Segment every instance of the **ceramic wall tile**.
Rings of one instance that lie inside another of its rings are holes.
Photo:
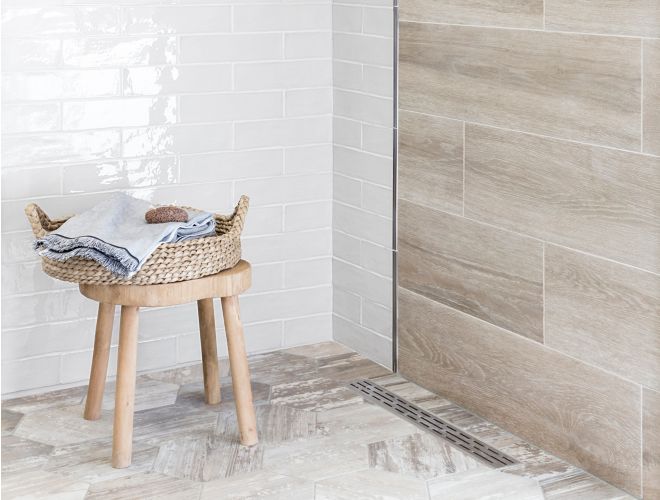
[[[473,27],[402,22],[400,26],[400,105],[402,109],[580,141],[628,149],[639,150],[641,118],[640,107],[641,79],[640,39],[554,33],[538,31],[489,29]],[[570,106],[563,106],[561,102],[570,102]]]
[[[34,239],[22,210],[28,202],[37,201],[53,218],[77,213],[120,190],[155,203],[180,203],[230,214],[240,194],[251,195],[252,206],[244,234],[243,255],[254,263],[254,285],[242,308],[249,352],[331,339],[332,111],[332,51],[331,4],[327,2],[269,3],[184,0],[180,2],[108,1],[10,0],[3,4],[2,82],[3,298],[3,394],[84,382],[88,375],[94,329],[95,305],[80,299],[74,287],[46,277],[31,247]],[[195,307],[184,307],[142,312],[138,369],[145,370],[195,361],[200,356]],[[380,198],[372,192],[370,209]]]

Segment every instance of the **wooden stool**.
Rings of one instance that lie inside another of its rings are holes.
[[[115,305],[121,305],[121,312],[113,436],[112,466],[116,468],[127,468],[131,463],[138,329],[138,307],[160,307],[197,301],[201,343],[205,398],[208,405],[220,403],[220,387],[213,302],[213,298],[221,298],[241,445],[257,444],[257,434],[255,412],[253,404],[249,370],[239,309],[238,296],[251,286],[251,265],[242,259],[235,267],[200,279],[165,284],[145,285],[98,285],[80,284],[80,291],[84,296],[99,302],[93,357],[84,418],[94,420],[100,417],[110,349]]]

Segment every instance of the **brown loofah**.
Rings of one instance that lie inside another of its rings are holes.
[[[188,215],[187,211],[179,207],[173,206],[163,206],[151,209],[145,213],[145,218],[146,222],[152,224],[174,222],[188,222]]]

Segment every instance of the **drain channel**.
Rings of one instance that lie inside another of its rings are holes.
[[[421,428],[437,435],[463,451],[468,453],[482,462],[495,468],[500,468],[517,463],[517,461],[449,423],[412,403],[402,398],[385,388],[369,380],[361,379],[350,383],[349,387],[362,395],[366,400],[374,402],[397,415],[402,417]]]

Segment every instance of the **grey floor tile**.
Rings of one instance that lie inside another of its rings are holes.
[[[398,500],[402,499],[413,500],[424,500],[428,498],[426,482],[423,480],[400,475],[389,472],[370,469],[351,473],[320,481],[316,485],[316,500],[353,500],[357,498],[364,500]]]
[[[407,436],[393,438],[369,444],[369,464],[371,468],[393,472],[403,475],[425,479],[431,479],[454,473],[477,469],[489,469],[476,460],[446,442],[427,433],[418,433]]]
[[[609,500],[628,498],[624,493],[541,450],[460,407],[347,350],[338,344],[325,343],[255,356],[250,359],[260,444],[249,448],[240,446],[232,391],[226,363],[222,367],[223,402],[213,406],[205,405],[201,364],[138,376],[137,408],[134,418],[133,464],[127,469],[114,469],[110,466],[112,435],[112,384],[108,388],[101,420],[90,422],[82,419],[84,387],[2,402],[2,498],[27,497],[133,499],[259,498],[297,500],[318,499],[428,499],[427,485],[438,499],[482,498],[528,500],[537,498],[540,483],[548,498]],[[438,415],[520,461],[504,470],[490,471],[474,459],[379,406],[368,403],[345,385],[352,379],[368,378]]]
[[[543,492],[538,482],[532,479],[509,474],[495,470],[474,470],[442,477],[429,482],[429,492],[432,500],[471,500],[478,499],[501,500],[544,500]]]
[[[285,405],[296,408],[308,410],[319,411],[349,405],[360,402],[361,398],[358,394],[341,384],[327,378],[317,378],[274,385],[271,390],[271,404],[276,405]]]
[[[157,500],[197,500],[201,492],[201,484],[157,473],[149,472],[97,483],[91,486],[85,499],[120,500],[150,499]]]
[[[82,500],[88,491],[89,484],[76,478],[63,477],[63,476],[41,470],[30,470],[2,474],[2,483],[1,490],[3,499],[28,499],[51,498],[71,500]]]
[[[314,482],[298,478],[294,478],[268,471],[259,471],[253,473],[240,475],[211,481],[203,484],[201,499],[206,500],[226,499],[230,500],[266,498],[270,500],[310,500],[314,498]]]
[[[189,383],[181,386],[176,401],[177,405],[204,408],[208,410],[221,411],[233,410],[234,406],[234,397],[231,379],[227,378],[221,380],[221,403],[217,405],[206,405],[204,397],[204,385],[202,381]],[[252,382],[252,388],[253,402],[257,405],[265,404],[270,400],[270,386],[259,382]]]
[[[75,443],[110,436],[112,432],[112,411],[103,411],[100,419],[95,421],[89,421],[82,418],[83,406],[77,405],[75,406],[55,407],[31,412],[25,415],[18,424],[13,435],[56,446]]]

